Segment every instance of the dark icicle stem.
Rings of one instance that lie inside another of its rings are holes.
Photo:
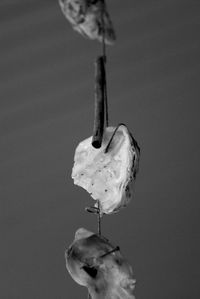
[[[104,113],[105,107],[104,109],[105,99],[105,75],[104,60],[103,56],[99,56],[95,62],[95,105],[94,122],[93,137],[92,142],[92,146],[98,149],[99,148],[101,147],[103,137],[104,125],[104,117],[105,111]]]

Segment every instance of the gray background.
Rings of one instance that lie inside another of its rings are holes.
[[[96,220],[94,216],[84,212],[84,207],[94,203],[84,190],[73,185],[71,174],[74,151],[78,142],[91,135],[93,124],[94,73],[93,64],[95,58],[100,52],[100,44],[85,39],[73,31],[61,12],[56,0],[0,0],[0,152],[0,299],[43,299],[86,298],[87,294],[86,289],[79,286],[72,280],[65,269],[64,250],[73,240],[75,230],[81,226],[96,231]],[[137,282],[136,295],[138,299],[172,299],[200,298],[199,276],[199,214],[200,210],[199,153],[199,68],[200,64],[199,21],[199,1],[171,0],[108,0],[108,6],[117,32],[118,40],[115,46],[108,49],[108,63],[107,67],[110,121],[114,126],[119,122],[125,122],[140,145],[142,151],[140,171],[137,181],[135,198],[128,207],[116,215],[103,217],[103,232],[113,243],[120,245],[122,252],[133,266]]]

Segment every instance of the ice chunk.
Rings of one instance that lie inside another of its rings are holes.
[[[140,151],[137,143],[131,135],[125,125],[121,125],[116,132],[106,152],[106,149],[116,127],[108,127],[105,129],[101,149],[96,149],[91,145],[92,137],[88,138],[80,143],[76,149],[74,160],[74,166],[72,172],[72,177],[74,180],[74,184],[79,185],[89,192],[93,199],[99,200],[101,208],[101,213],[110,214],[116,212],[121,208],[126,206],[130,200],[132,194],[132,190],[139,164],[139,153]]]
[[[58,0],[62,11],[65,16],[72,25],[74,29],[80,33],[84,36],[89,38],[93,40],[96,39],[102,42],[103,36],[103,24],[104,28],[105,44],[113,44],[116,38],[112,22],[109,15],[107,11],[106,4],[104,11],[102,19],[102,1],[100,0]]]
[[[92,299],[135,299],[133,293],[135,286],[135,280],[133,276],[133,272],[131,267],[120,253],[119,247],[114,246],[104,237],[90,232],[85,229],[79,229],[76,233],[74,242],[72,244],[65,252],[66,264],[67,269],[74,280],[79,284],[87,287]]]

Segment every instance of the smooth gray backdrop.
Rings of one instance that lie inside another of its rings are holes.
[[[87,291],[73,281],[65,269],[64,250],[72,242],[76,228],[83,227],[95,231],[97,227],[95,217],[84,212],[84,207],[94,203],[84,190],[73,185],[71,174],[74,151],[79,141],[91,135],[93,126],[94,72],[93,63],[101,48],[99,43],[85,39],[71,29],[61,12],[56,0],[0,0],[0,227],[0,299],[60,299],[87,298]],[[199,116],[200,112],[199,95],[200,44],[199,39],[199,0],[108,0],[108,5],[116,30],[118,39],[115,46],[109,47],[107,68],[110,123],[114,125],[120,122],[126,123],[141,147],[141,164],[136,186],[135,198],[127,208],[115,215],[103,218],[103,234],[121,248],[122,252],[131,263],[137,280],[136,299],[200,299],[200,269],[199,264],[200,246],[200,184],[199,165],[200,159]]]

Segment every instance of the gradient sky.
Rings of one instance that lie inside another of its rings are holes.
[[[73,240],[75,231],[81,226],[96,232],[97,226],[95,216],[85,213],[84,207],[94,203],[84,190],[74,185],[71,176],[74,151],[79,141],[91,135],[93,126],[94,76],[93,63],[101,48],[99,43],[85,39],[71,29],[61,12],[56,0],[0,0],[0,7],[0,167],[0,299],[60,299],[87,298],[87,291],[74,282],[65,269],[64,250]],[[133,267],[137,282],[136,299],[200,299],[199,271],[200,253],[200,184],[199,166],[200,162],[199,83],[200,76],[199,0],[123,0],[107,0],[117,34],[117,44],[108,49],[107,77],[110,123],[114,125],[120,122],[126,123],[141,147],[140,171],[137,179],[135,198],[126,209],[117,214],[103,218],[103,234],[118,246]]]

